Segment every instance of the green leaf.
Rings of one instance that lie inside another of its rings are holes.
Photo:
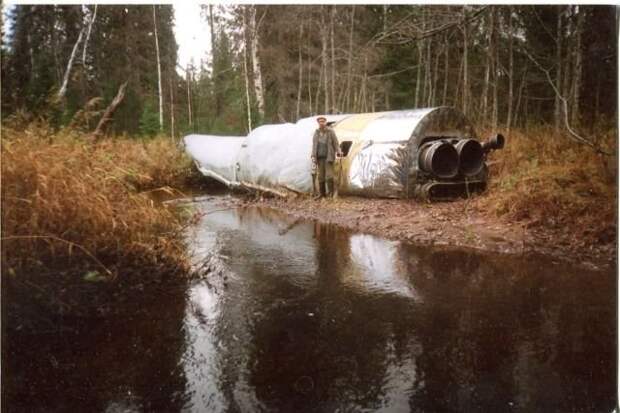
[[[92,282],[101,282],[106,280],[106,277],[102,275],[97,271],[89,271],[83,276],[83,280],[85,281]]]

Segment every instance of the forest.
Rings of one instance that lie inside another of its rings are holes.
[[[174,37],[174,19],[173,6],[122,5],[54,6],[25,5],[13,7],[4,26],[11,28],[2,37],[2,119],[14,116],[44,116],[56,127],[71,125],[93,130],[104,108],[111,102],[121,85],[127,82],[125,96],[110,125],[110,134],[153,135],[161,131],[176,138],[188,132],[242,134],[263,123],[289,122],[320,113],[353,113],[446,105],[458,107],[479,126],[507,130],[544,124],[587,144],[598,145],[595,130],[611,126],[616,117],[616,17],[613,7],[580,5],[533,6],[529,5],[320,5],[292,6],[270,5],[202,5],[202,17],[211,34],[211,54],[182,68],[177,63],[177,44]]]

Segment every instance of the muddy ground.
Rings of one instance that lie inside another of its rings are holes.
[[[230,202],[236,206],[255,205],[274,208],[301,219],[311,219],[333,224],[352,230],[397,240],[404,240],[419,244],[450,248],[467,248],[518,255],[535,254],[548,255],[559,261],[566,261],[592,268],[607,268],[615,266],[617,257],[615,223],[610,223],[612,228],[608,236],[596,239],[581,237],[572,230],[570,225],[543,225],[531,219],[516,221],[496,216],[485,209],[485,201],[483,197],[436,203],[420,203],[412,200],[376,199],[342,196],[335,199],[314,200],[306,196],[285,198],[259,197],[231,198]]]

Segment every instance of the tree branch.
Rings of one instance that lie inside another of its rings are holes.
[[[104,126],[112,119],[113,114],[124,98],[126,87],[128,83],[127,81],[121,85],[115,97],[111,103],[107,108],[104,113],[91,137],[94,144],[99,140],[103,133]]]
[[[573,130],[568,121],[568,104],[567,100],[559,91],[554,83],[549,70],[544,68],[524,47],[523,50],[526,55],[545,75],[555,94],[562,102],[564,125],[566,129],[574,140],[591,147],[598,153],[611,156],[612,154],[603,150],[596,144],[590,140],[583,137]]]
[[[482,7],[469,15],[457,21],[444,24],[436,28],[433,28],[429,30],[423,31],[419,34],[412,37],[408,37],[396,43],[399,44],[406,44],[428,38],[468,23],[474,20],[490,7],[489,5]],[[378,38],[370,41],[369,43],[376,44],[398,32],[396,27],[404,21],[403,19],[393,26],[392,32],[384,33]]]

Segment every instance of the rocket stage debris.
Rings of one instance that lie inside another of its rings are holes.
[[[449,199],[482,191],[486,188],[488,171],[485,161],[489,151],[503,148],[506,139],[499,133],[481,144],[470,122],[460,111],[450,107],[431,108],[358,114],[324,115],[338,138],[344,156],[335,163],[338,193],[371,197],[410,198],[437,200]],[[270,192],[283,196],[293,193],[312,193],[311,157],[312,137],[317,127],[316,117],[308,117],[293,123],[266,125],[256,128],[247,136],[239,137],[192,134],[184,137],[185,148],[203,174],[232,187],[241,187]]]

